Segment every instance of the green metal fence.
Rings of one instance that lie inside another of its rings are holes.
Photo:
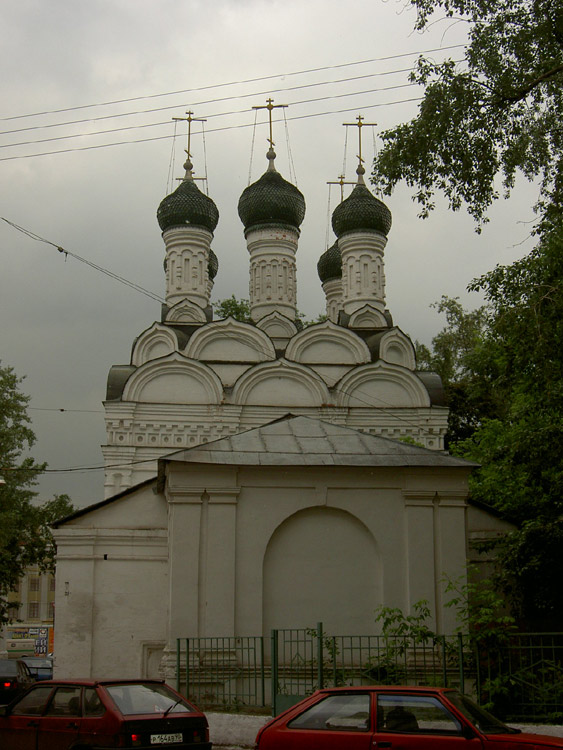
[[[415,639],[403,636],[333,636],[324,632],[322,622],[314,628],[273,630],[270,638],[255,637],[179,639],[177,647],[177,687],[203,708],[225,710],[258,710],[270,708],[275,715],[319,687],[382,684],[428,685],[457,687],[507,720],[542,721],[563,721],[563,633],[541,634],[510,634],[493,645],[482,639],[476,642],[461,634]]]

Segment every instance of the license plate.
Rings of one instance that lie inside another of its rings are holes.
[[[155,745],[162,744],[181,743],[183,739],[182,733],[168,734],[154,734],[150,735],[150,742]]]

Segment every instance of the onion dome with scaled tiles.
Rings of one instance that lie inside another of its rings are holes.
[[[271,225],[289,226],[298,229],[305,217],[305,200],[298,188],[285,180],[277,171],[274,166],[275,152],[270,148],[267,155],[269,162],[268,169],[259,179],[244,190],[239,199],[238,208],[239,216],[246,230],[260,226]]]
[[[208,275],[211,280],[214,280],[217,275],[219,266],[218,258],[214,252],[211,248],[209,248],[208,271]]]
[[[317,264],[318,275],[322,283],[333,279],[342,278],[342,258],[341,253],[338,247],[338,243],[337,241],[322,254]]]
[[[364,168],[360,166],[357,170],[358,178],[357,184],[348,198],[343,201],[337,206],[332,215],[332,227],[338,238],[349,232],[370,231],[376,231],[387,236],[392,224],[392,214],[386,205],[372,194],[366,186],[363,179]]]
[[[203,227],[213,232],[218,224],[219,213],[214,201],[200,191],[193,179],[192,172],[193,166],[189,160],[184,164],[186,174],[177,189],[163,199],[160,204],[157,211],[157,219],[160,227],[163,232],[170,228],[188,225]]]

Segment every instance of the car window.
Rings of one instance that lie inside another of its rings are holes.
[[[9,676],[17,674],[17,662],[12,660],[2,660],[0,663],[0,673],[4,676]]]
[[[350,731],[368,731],[370,724],[370,696],[366,693],[354,693],[329,696],[309,708],[287,724],[290,728]]]
[[[17,666],[19,675],[25,679],[30,677],[31,673],[27,665],[23,662],[18,662]]]
[[[81,687],[66,686],[64,687],[58,687],[55,692],[49,705],[45,715],[50,716],[80,716],[81,708],[80,698],[81,696]]]
[[[139,683],[135,684],[109,685],[104,687],[117,706],[120,712],[125,715],[136,714],[157,714],[167,712],[190,712],[194,709],[185,701],[163,684]]]
[[[85,688],[84,693],[84,715],[89,717],[102,716],[106,710],[101,700],[96,691],[92,688]]]
[[[51,686],[33,688],[14,705],[11,710],[11,715],[31,715],[36,716],[42,714],[46,706],[52,690]]]
[[[437,734],[461,734],[461,724],[436,696],[405,695],[395,694],[379,694],[377,700],[377,731],[408,733],[416,732]]]
[[[517,731],[507,726],[502,722],[483,709],[466,696],[456,691],[450,691],[445,695],[452,704],[459,710],[481,731],[486,734],[513,733]]]

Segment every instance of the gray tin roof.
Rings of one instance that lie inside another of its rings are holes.
[[[271,466],[287,465],[318,466],[394,466],[460,468],[470,469],[477,464],[439,452],[430,450],[398,441],[368,434],[357,430],[302,416],[287,415],[271,423],[208,443],[175,452],[164,457],[163,461],[215,464]]]

